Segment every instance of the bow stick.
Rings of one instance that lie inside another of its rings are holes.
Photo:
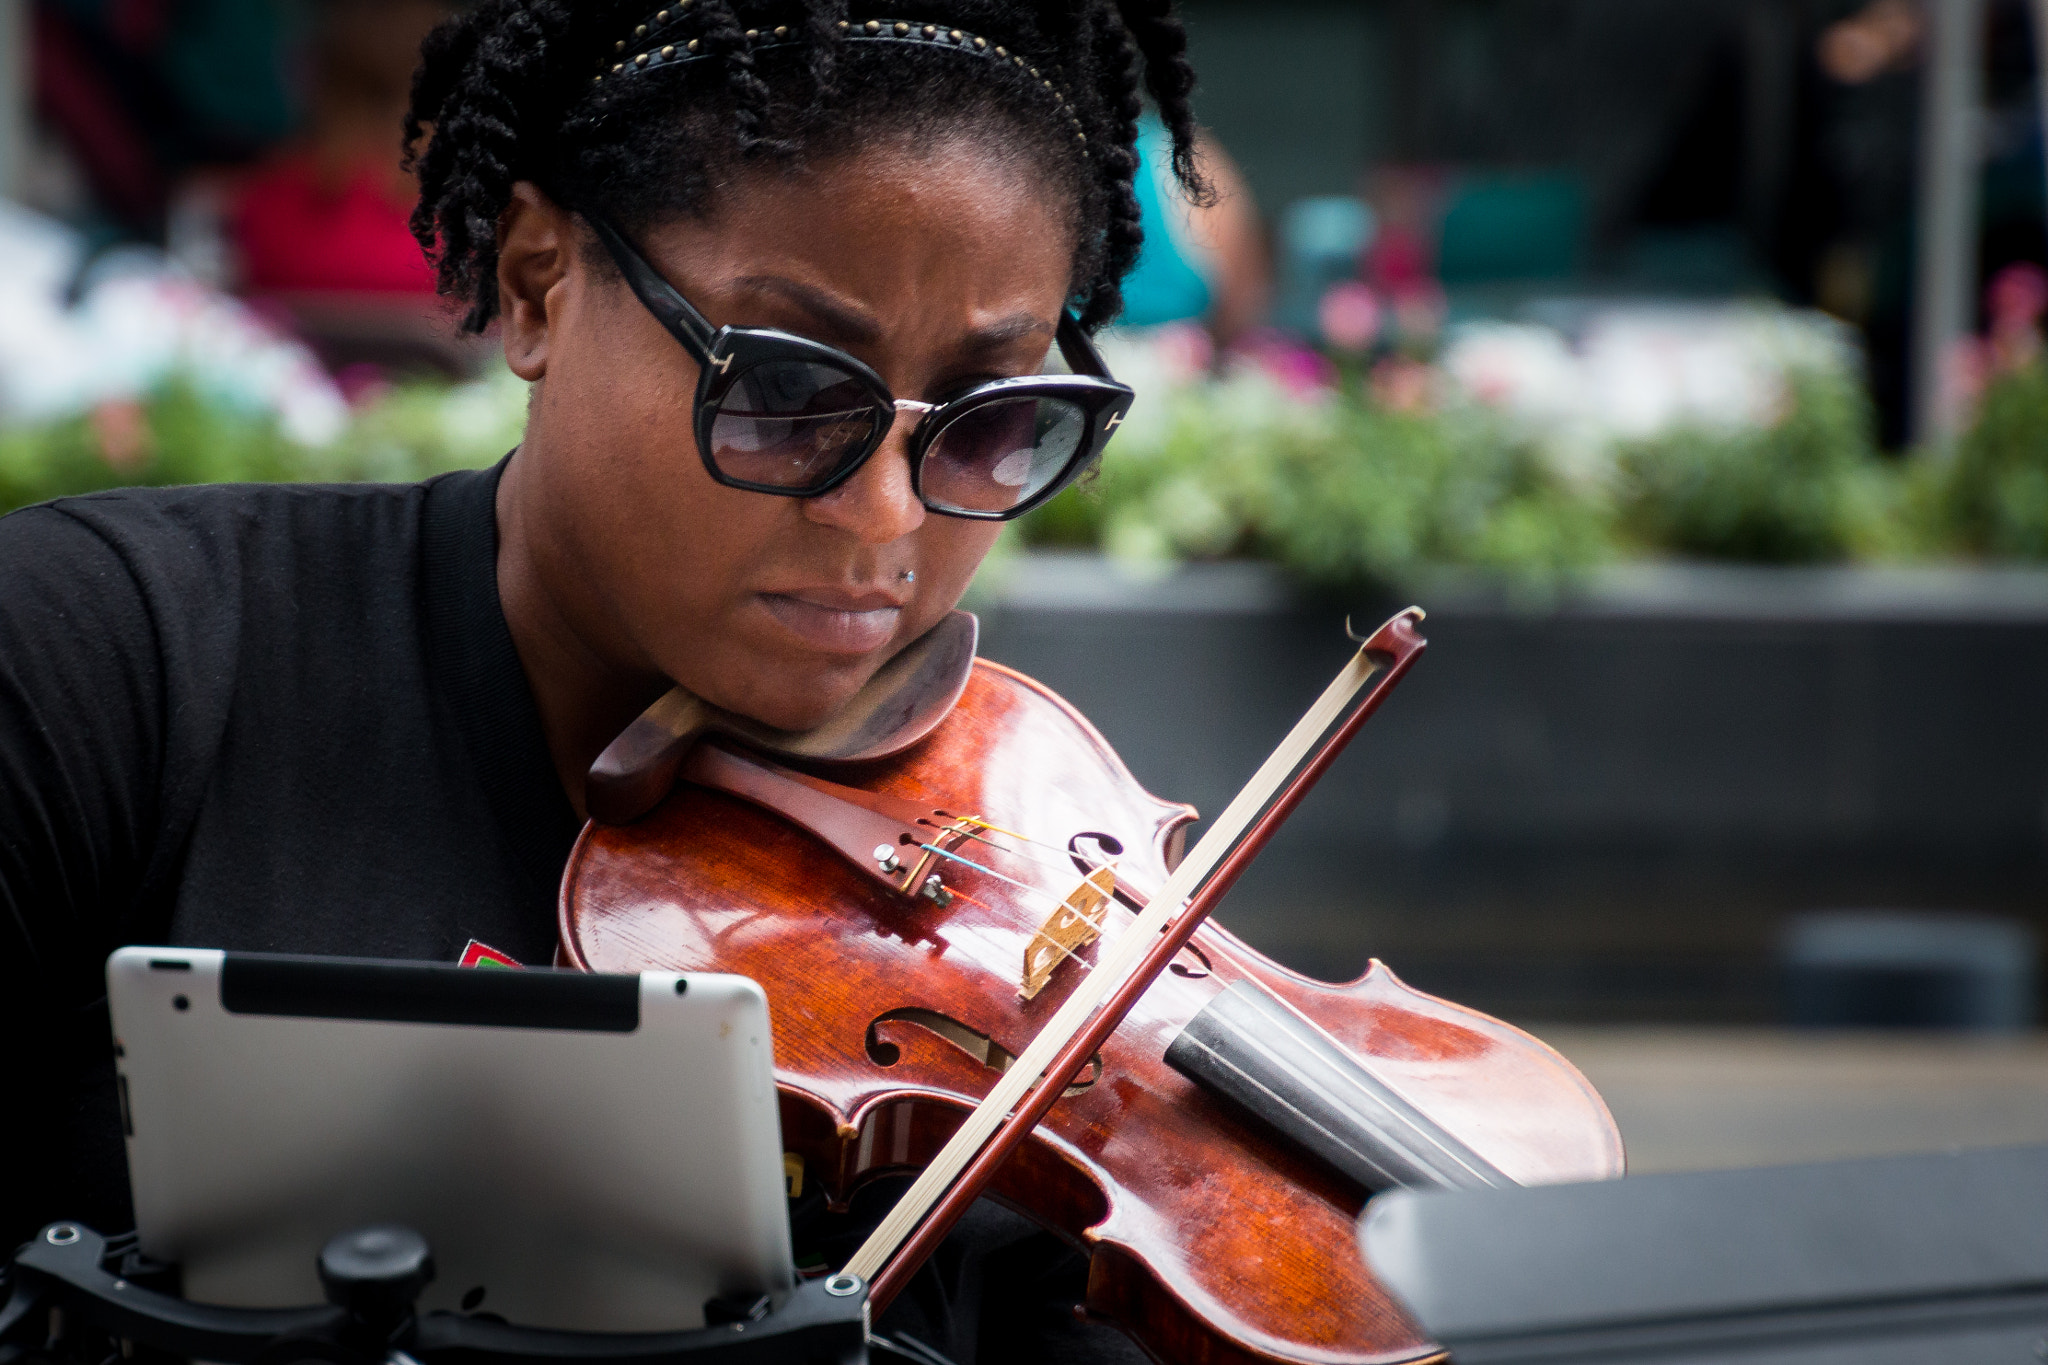
[[[936,1247],[1008,1157],[1063,1094],[1068,1080],[1094,1055],[1150,985],[1420,654],[1427,642],[1414,630],[1425,614],[1411,606],[1374,632],[1252,777],[1090,974],[1080,979],[1068,998],[843,1269],[869,1283],[872,1311],[882,1312]],[[1372,683],[1355,708],[1351,703]]]

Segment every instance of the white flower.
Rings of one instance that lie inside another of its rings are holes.
[[[109,400],[141,398],[176,372],[185,375],[210,399],[240,410],[274,412],[287,436],[304,445],[323,445],[337,439],[347,423],[347,404],[315,357],[301,344],[272,330],[240,302],[199,283],[156,251],[128,247],[94,262],[75,307],[64,299],[83,258],[82,245],[67,228],[17,207],[0,202],[0,258],[10,261],[10,271],[0,273],[0,421],[46,421],[82,412]]]
[[[1792,378],[1801,373],[1845,374],[1856,370],[1861,360],[1844,327],[1823,315],[1759,303],[1708,305],[1616,305],[1591,311],[1572,339],[1554,328],[1528,323],[1477,322],[1458,329],[1440,359],[1449,401],[1492,411],[1545,452],[1557,473],[1583,487],[1598,487],[1612,473],[1617,446],[1690,426],[1729,431],[1769,427],[1784,416]]]

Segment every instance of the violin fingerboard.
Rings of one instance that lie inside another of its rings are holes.
[[[1366,1069],[1351,1053],[1252,982],[1240,980],[1219,994],[1182,1031],[1164,1054],[1167,1063],[1194,1083],[1372,1192],[1393,1187],[1450,1188],[1508,1187],[1517,1183]]]

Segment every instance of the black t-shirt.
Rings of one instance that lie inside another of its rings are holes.
[[[0,518],[0,1025],[8,1051],[9,1137],[24,1159],[0,1181],[0,1246],[11,1246],[54,1217],[78,1217],[109,1232],[132,1224],[112,1082],[103,961],[117,945],[139,943],[453,961],[472,938],[536,965],[552,958],[557,883],[579,826],[551,764],[536,707],[497,599],[494,469],[401,486],[229,486],[116,492],[57,501]],[[963,1359],[1041,1360],[1127,1355],[1123,1340],[1073,1326],[1077,1261],[1012,1216],[983,1206],[886,1319]],[[868,1220],[814,1220],[810,1240],[836,1247]],[[1029,1292],[982,1296],[985,1279]]]

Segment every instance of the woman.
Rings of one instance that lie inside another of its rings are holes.
[[[1097,454],[1116,413],[1003,409],[978,385],[1039,372],[1055,342],[1080,369],[1092,363],[1079,333],[1111,319],[1141,235],[1131,185],[1141,77],[1172,132],[1178,173],[1197,192],[1183,35],[1162,0],[1083,0],[1040,6],[924,0],[908,11],[680,0],[655,12],[622,0],[489,0],[428,39],[407,122],[422,193],[412,225],[473,330],[499,321],[509,364],[534,385],[527,439],[500,467],[411,487],[217,488],[108,494],[31,508],[0,521],[0,994],[16,1046],[12,1113],[47,1115],[0,1232],[18,1238],[49,1217],[129,1224],[100,972],[110,948],[131,941],[451,960],[474,938],[530,963],[550,959],[556,884],[583,813],[583,775],[607,741],[672,682],[775,727],[813,726],[954,605],[1005,517],[1046,497]],[[1000,1340],[1013,1358],[1055,1358],[1044,1334],[1080,1331],[1030,1298],[977,1298],[978,1275],[1028,1288],[1066,1273],[989,1214],[980,1248],[957,1249],[903,1303],[906,1323],[946,1352]],[[691,329],[688,305],[714,326],[769,327],[805,340],[763,341],[777,367],[749,377]]]

